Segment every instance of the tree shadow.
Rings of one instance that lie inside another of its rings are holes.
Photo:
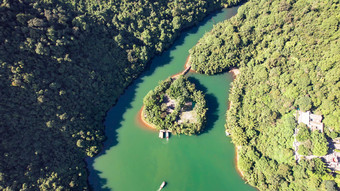
[[[10,114],[17,116],[25,116],[25,118],[17,120],[19,125],[9,124],[14,118],[8,118],[8,127],[17,128],[12,136],[5,137],[2,141],[8,140],[10,146],[29,145],[28,149],[21,149],[30,152],[34,147],[41,151],[41,156],[31,152],[20,153],[17,147],[12,149],[11,154],[15,151],[15,159],[26,158],[37,164],[36,170],[50,165],[46,172],[57,172],[58,176],[65,182],[72,179],[69,169],[74,169],[79,166],[83,167],[85,163],[79,164],[87,151],[77,148],[75,143],[79,137],[77,133],[83,130],[88,131],[96,130],[101,131],[100,121],[103,115],[103,111],[107,110],[116,100],[105,97],[109,95],[115,98],[117,92],[121,93],[117,86],[108,83],[112,79],[108,76],[117,74],[117,81],[122,80],[116,71],[121,69],[120,60],[114,59],[112,55],[117,54],[122,55],[126,53],[124,49],[119,49],[113,40],[106,42],[106,35],[111,35],[104,27],[91,18],[85,22],[92,25],[91,30],[81,32],[73,31],[70,19],[63,24],[55,24],[55,29],[68,36],[72,34],[75,40],[60,47],[55,46],[53,50],[47,46],[43,47],[49,54],[58,55],[59,59],[64,57],[64,61],[57,61],[49,56],[38,55],[32,52],[17,48],[21,46],[20,40],[15,40],[11,46],[21,51],[9,51],[10,55],[0,54],[1,58],[10,63],[16,63],[23,60],[31,65],[25,64],[29,67],[24,67],[25,72],[29,74],[39,71],[35,78],[30,82],[38,87],[31,87],[31,84],[27,85],[26,89],[12,88],[8,91],[8,97],[20,95],[20,99],[10,99],[15,101],[7,104],[20,109]],[[118,135],[117,130],[122,126],[123,114],[132,107],[130,103],[136,98],[136,90],[143,81],[139,76],[125,91],[119,98],[117,105],[108,111],[105,121],[105,132],[107,137],[102,151],[97,157],[106,154],[107,150],[118,144]],[[157,67],[168,64],[172,59],[170,52],[178,46],[183,44],[186,37],[197,32],[199,27],[195,27],[189,30],[183,30],[184,34],[178,38],[169,50],[162,55],[162,62],[156,62],[157,56],[152,64],[148,64],[146,70],[142,76],[151,76]],[[94,158],[86,158],[89,176],[88,181],[100,190],[111,190],[101,187],[107,184],[107,179],[98,177],[102,173],[93,168]],[[44,92],[44,96],[50,99],[40,105],[36,100],[36,90],[49,90]],[[67,113],[75,121],[65,122],[57,118],[53,113]],[[59,123],[48,130],[45,123],[49,121],[54,121]],[[204,24],[220,12],[216,12],[207,17],[202,24]],[[13,168],[20,168],[25,172],[27,165],[21,168],[25,163],[21,161],[19,165]],[[10,14],[11,20],[16,21],[16,9]],[[38,35],[46,29],[32,30],[32,34]],[[5,27],[17,32],[13,25],[8,22]],[[60,84],[59,88],[50,88],[50,84]],[[23,144],[12,144],[12,141],[22,140]],[[15,36],[10,36],[7,39],[20,39]],[[108,75],[102,76],[108,71],[115,71]],[[134,37],[133,42],[142,43]],[[8,32],[9,35],[17,35],[17,33]],[[66,61],[69,55],[71,61]],[[116,63],[115,68],[109,68]],[[77,180],[83,183],[83,178]],[[24,98],[31,99],[25,102]],[[28,177],[34,180],[35,176]],[[51,162],[58,159],[57,163]],[[31,134],[37,137],[27,136]],[[64,157],[59,156],[62,152]],[[32,120],[42,120],[38,122]],[[44,158],[49,159],[44,162]]]
[[[169,64],[173,59],[170,53],[179,47],[184,44],[186,38],[191,35],[197,33],[199,27],[209,22],[215,22],[212,18],[221,13],[223,11],[217,11],[205,17],[202,21],[195,23],[195,26],[182,30],[180,34],[170,44],[171,48],[152,58],[152,61],[146,65],[143,72],[125,89],[124,93],[119,96],[118,100],[113,100],[117,103],[106,113],[105,121],[104,119],[106,140],[103,144],[103,149],[99,154],[91,158],[89,157],[85,159],[88,169],[88,180],[91,190],[101,190],[108,191],[112,189],[108,188],[103,188],[103,186],[107,185],[107,179],[100,177],[101,171],[97,170],[93,167],[95,159],[108,153],[106,152],[118,144],[118,135],[117,130],[122,127],[122,122],[124,119],[123,115],[127,110],[132,108],[131,104],[136,98],[137,88],[144,82],[143,78],[153,75],[157,68]],[[206,133],[213,127],[218,118],[217,111],[218,103],[216,97],[212,94],[206,94],[206,100],[209,109],[207,113],[207,122],[206,127],[201,134]],[[207,88],[201,84],[200,84],[198,80],[194,78],[190,78],[190,81],[194,82],[199,90],[207,93]],[[170,76],[174,74],[169,74]]]
[[[217,99],[213,94],[209,93],[207,93],[207,88],[202,84],[194,77],[189,76],[188,79],[191,82],[195,84],[196,88],[197,89],[202,91],[205,95],[205,97],[208,109],[207,114],[207,119],[204,130],[199,134],[203,134],[207,133],[214,127],[215,123],[218,119],[217,109],[219,105]]]
[[[138,78],[129,86],[119,98],[116,104],[107,112],[106,117],[104,122],[106,139],[103,145],[103,149],[99,154],[94,157],[90,158],[91,157],[85,158],[88,165],[88,182],[92,190],[101,190],[108,191],[112,188],[103,188],[107,183],[107,179],[100,177],[101,171],[95,170],[94,166],[95,159],[101,156],[106,154],[110,149],[118,144],[118,134],[117,130],[122,127],[122,121],[124,121],[124,115],[128,109],[131,109],[132,107],[131,103],[136,99],[136,91],[139,86],[143,82],[142,78]],[[169,61],[171,60],[169,57]]]
[[[147,64],[144,71],[140,77],[149,76],[151,76],[158,67],[166,65],[170,63],[173,58],[170,55],[171,52],[177,49],[177,47],[183,45],[187,37],[197,33],[200,27],[208,23],[209,22],[214,22],[213,18],[224,11],[220,10],[206,16],[203,20],[195,22],[193,25],[185,28],[173,39],[171,43],[170,42],[163,53],[157,54],[153,57],[151,62]],[[173,75],[175,74],[169,74],[169,76]],[[184,67],[184,62],[183,65]]]

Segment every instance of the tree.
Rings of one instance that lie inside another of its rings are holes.
[[[325,187],[326,191],[337,191],[338,189],[338,188],[335,182],[333,181],[335,180],[326,180],[323,182]]]
[[[301,155],[307,156],[311,154],[310,148],[309,150],[305,145],[301,144],[298,149],[298,153]]]
[[[311,139],[310,131],[309,131],[308,127],[304,124],[299,124],[298,129],[298,133],[296,139],[297,137],[297,141],[305,141],[309,139]]]
[[[311,99],[309,97],[305,96],[303,97],[301,97],[296,101],[298,106],[299,106],[300,110],[305,111],[307,111],[311,109],[312,105]]]
[[[327,154],[329,149],[327,140],[324,135],[325,134],[320,133],[317,131],[313,131],[311,136],[313,145],[312,144],[312,149],[313,155],[319,156],[323,156]]]

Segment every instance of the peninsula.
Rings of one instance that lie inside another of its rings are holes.
[[[269,2],[251,0],[240,7],[236,16],[217,25],[200,39],[198,44],[190,50],[191,57],[190,62],[192,69],[199,73],[212,75],[226,71],[231,68],[235,67],[240,69],[241,73],[232,83],[229,96],[230,107],[227,112],[226,119],[226,128],[237,150],[237,165],[244,179],[250,185],[260,190],[340,190],[340,173],[338,169],[340,128],[339,113],[339,68],[338,44],[339,40],[339,21],[336,16],[339,11],[338,3],[330,1],[314,2],[313,3],[300,0],[294,1],[281,1],[277,0]]]

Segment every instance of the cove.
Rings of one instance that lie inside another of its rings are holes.
[[[105,190],[126,191],[135,190],[142,191],[157,190],[164,179],[167,183],[165,190],[181,191],[230,190],[256,190],[244,182],[238,174],[235,165],[235,153],[234,146],[224,132],[225,116],[227,108],[228,93],[232,79],[231,75],[227,73],[211,76],[189,73],[189,80],[195,83],[197,88],[206,94],[208,109],[206,131],[199,136],[171,136],[169,140],[159,139],[157,132],[150,130],[138,123],[138,115],[143,103],[144,96],[157,85],[159,81],[182,71],[188,54],[188,50],[194,46],[204,33],[210,31],[215,24],[229,18],[237,13],[238,7],[223,9],[223,10],[207,17],[200,25],[182,33],[171,48],[153,59],[150,65],[143,74],[130,85],[119,99],[117,103],[107,114],[105,121],[107,139],[104,145],[104,149],[97,157],[87,159],[89,175],[88,181],[94,190]]]

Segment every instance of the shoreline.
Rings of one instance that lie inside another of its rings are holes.
[[[235,155],[234,162],[235,160],[236,169],[237,173],[242,177],[240,178],[244,178],[244,172],[240,170],[238,166],[238,162],[239,158],[238,151],[241,147],[242,146],[235,146]]]
[[[175,78],[180,75],[182,75],[185,71],[186,70],[190,67],[190,70],[185,73],[191,73],[189,72],[195,73],[196,71],[192,69],[190,65],[191,56],[189,53],[189,56],[188,56],[184,65],[184,69],[183,71],[171,76],[171,78]]]
[[[194,72],[195,74],[196,71],[192,69],[190,62],[191,64],[191,55],[190,53],[186,60],[184,67],[185,69],[189,67],[191,67],[189,71],[190,72]]]
[[[155,127],[144,120],[143,114],[144,104],[139,111],[137,117],[136,122],[142,127],[147,130],[153,131],[157,131]],[[239,157],[238,150],[242,147],[238,145],[234,145],[235,149],[235,155],[234,159],[236,170],[239,175],[242,179],[246,181],[244,178],[244,173],[238,166]],[[190,64],[191,58],[191,54],[189,54],[184,65],[184,69],[183,71],[171,76],[171,78],[175,78],[180,75],[182,75],[185,70],[187,70],[188,67],[191,67],[189,71],[186,73],[193,72],[191,73],[196,73],[196,71],[192,69],[191,65]],[[241,73],[240,69],[233,67],[227,72],[232,74],[232,81],[236,80],[236,79]],[[232,106],[232,102],[228,101],[228,105],[227,112]],[[230,87],[233,88],[233,86]]]
[[[237,77],[238,76],[241,74],[240,69],[239,69],[235,67],[231,68],[228,72],[231,73],[232,77],[232,81],[234,81]],[[232,102],[228,100],[228,106],[227,111],[230,110],[232,103]],[[231,86],[231,90],[233,87],[234,86]]]
[[[237,173],[239,174],[241,178],[245,180],[244,177],[244,172],[241,170],[240,169],[238,165],[239,157],[239,152],[238,152],[241,147],[242,146],[237,145],[233,145],[235,146],[235,160],[234,158]],[[233,81],[236,80],[237,77],[241,74],[240,69],[234,67],[229,70],[229,73],[231,73]],[[228,107],[227,111],[229,111],[230,110],[232,106],[232,102],[228,100]],[[231,90],[233,87],[232,85]]]
[[[231,72],[233,79],[234,81],[239,74],[240,76],[241,71],[240,73],[240,69],[236,68],[231,68],[229,71],[230,74]]]
[[[144,104],[139,111],[136,117],[136,123],[144,129],[153,131],[157,131],[157,129],[151,124],[150,124],[144,120],[143,114]]]

